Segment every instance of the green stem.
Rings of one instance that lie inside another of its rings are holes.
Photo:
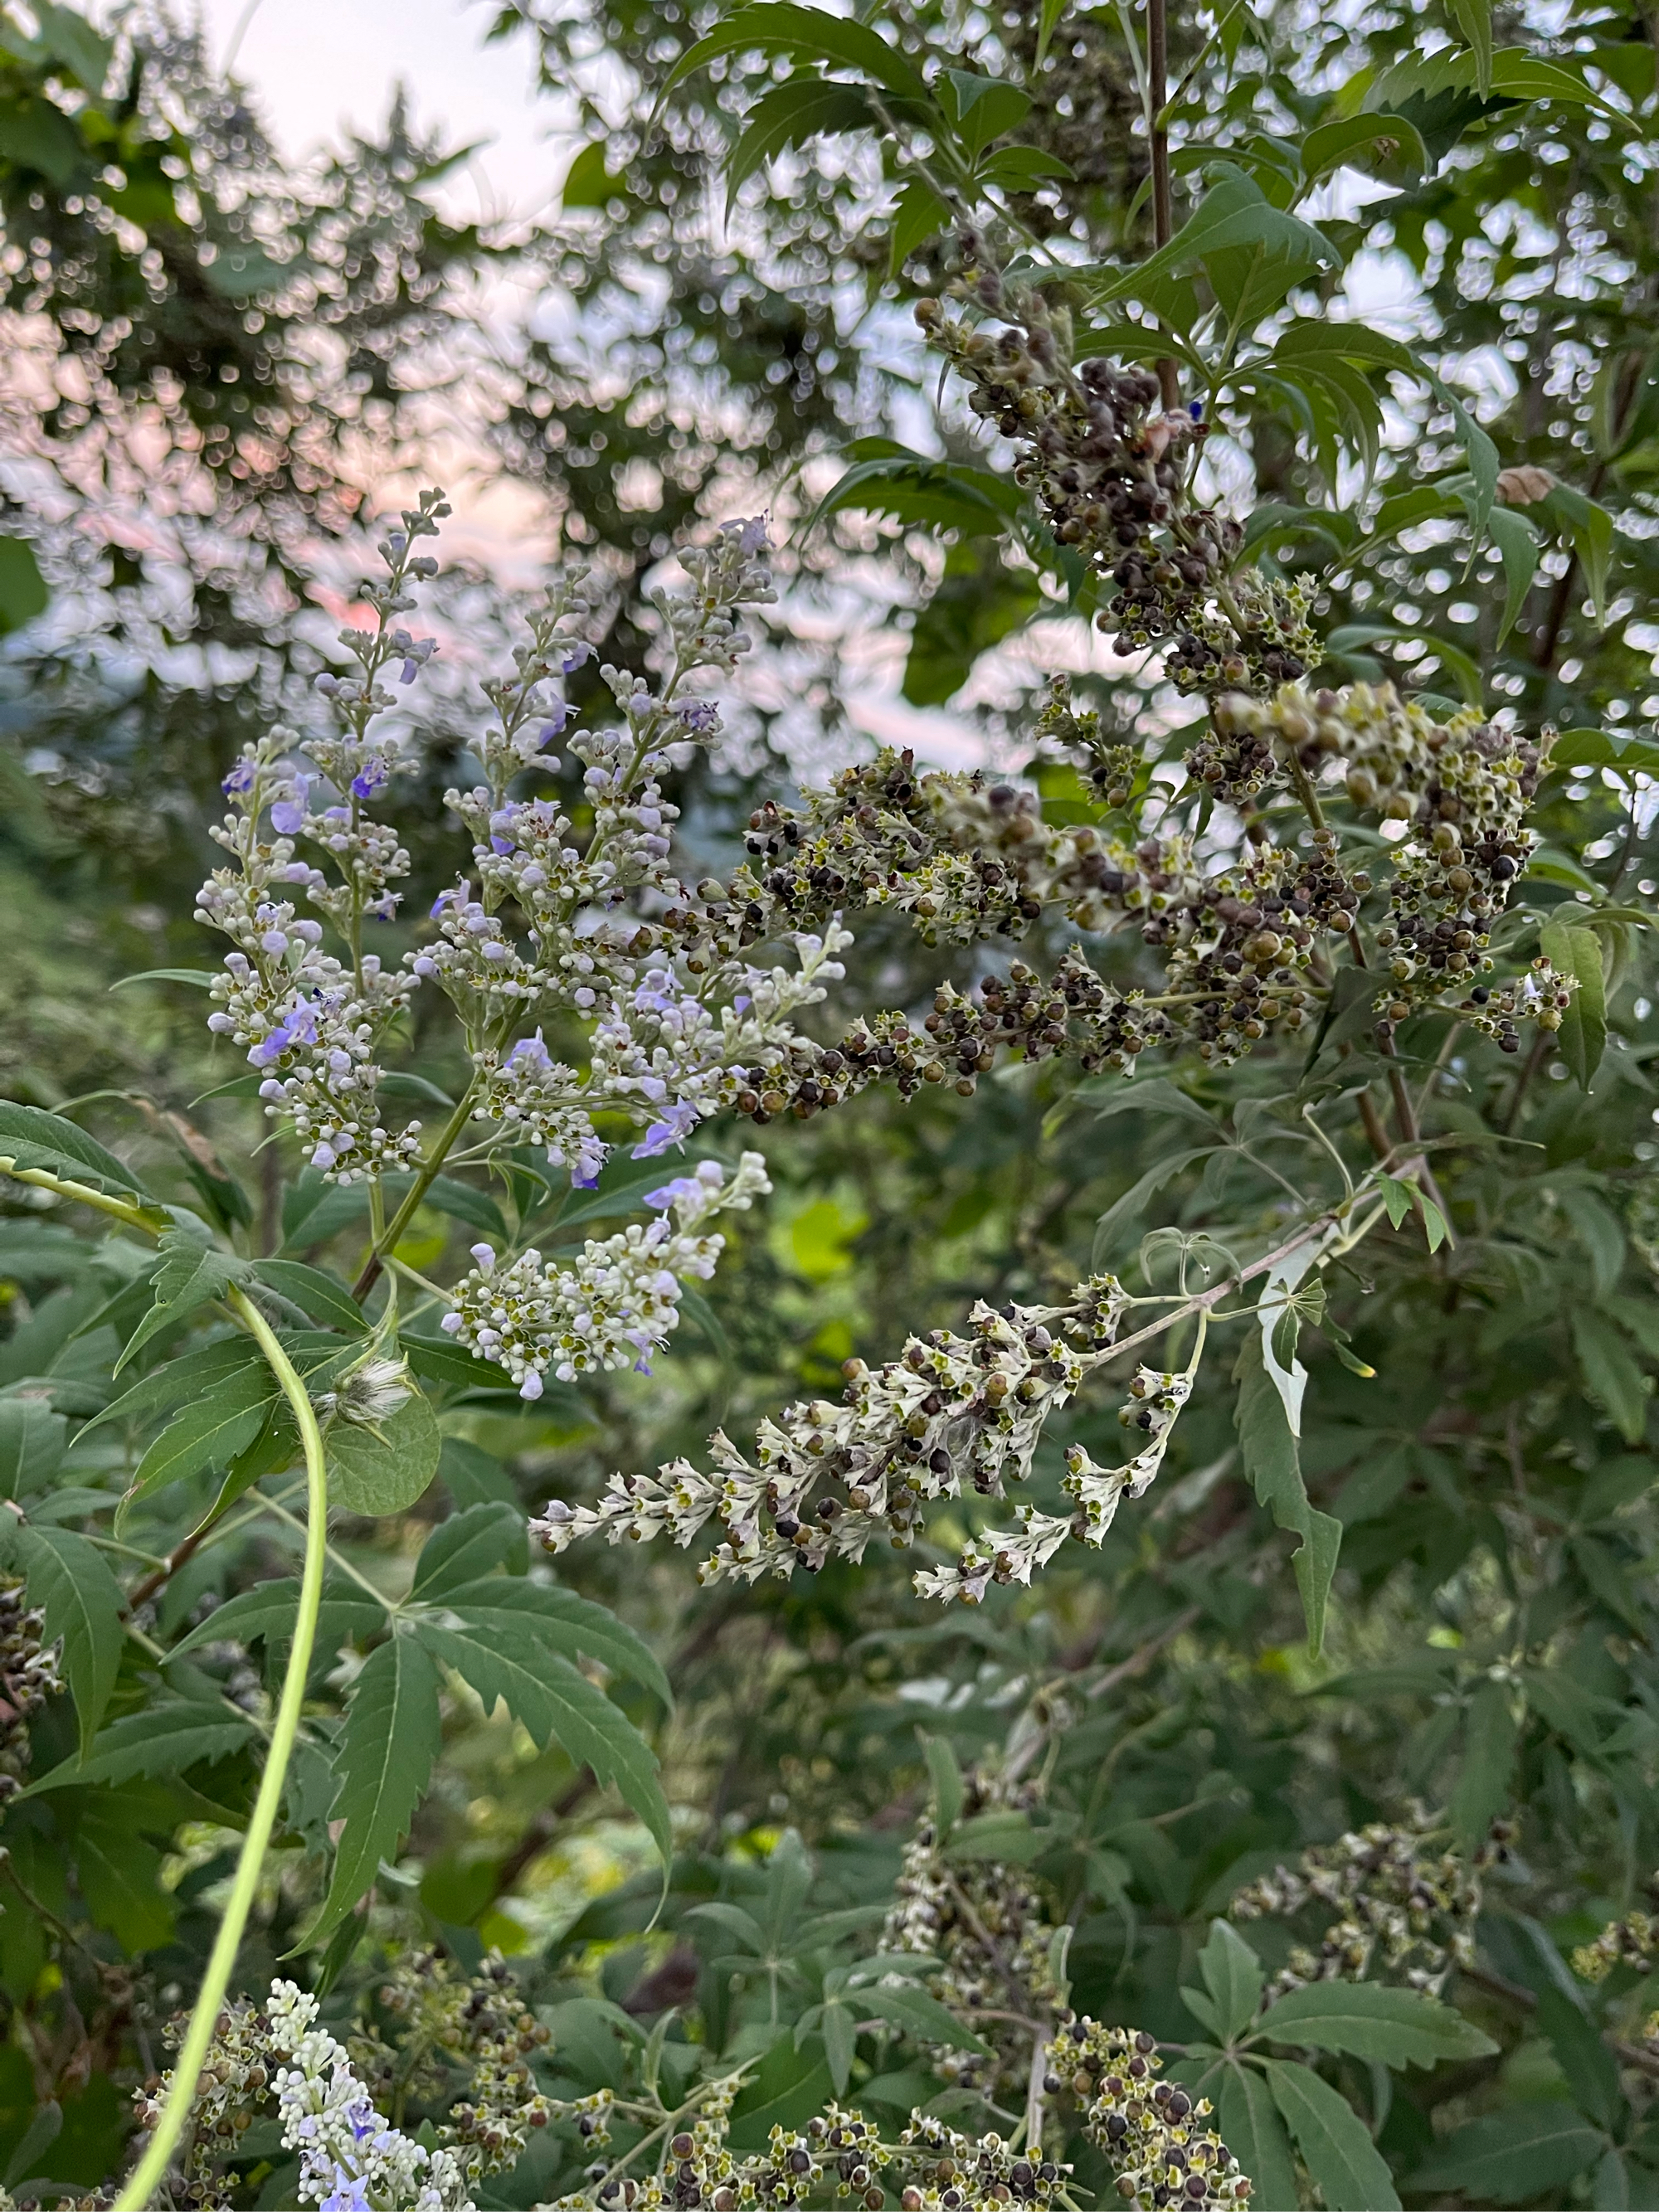
[[[230,1288],[227,1302],[258,1343],[293,1411],[303,1444],[307,1479],[307,1519],[305,1560],[293,1642],[260,1786],[238,1862],[235,1876],[161,2117],[143,2157],[116,2202],[113,2212],[143,2212],[164,2179],[189,2119],[197,2085],[210,2049],[272,1833],[298,1729],[319,1620],[325,1558],[327,1481],[322,1433],[305,1385],[266,1320],[238,1288]]]
[[[477,1074],[467,1086],[418,1173],[412,1188],[384,1231],[375,1237],[352,1291],[360,1302],[378,1280],[386,1253],[394,1249],[467,1122],[479,1083]]]
[[[134,1201],[115,1198],[93,1188],[45,1170],[17,1168],[12,1158],[0,1158],[0,1171],[18,1181],[70,1197],[155,1236],[170,1225],[158,1208],[144,1206]]]

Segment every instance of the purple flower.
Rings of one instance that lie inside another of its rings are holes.
[[[562,735],[568,720],[568,708],[563,702],[554,702],[546,709],[547,717],[538,734],[537,743],[539,750]]]
[[[271,823],[277,834],[286,836],[296,835],[302,831],[307,823],[308,794],[313,778],[304,774],[297,774],[293,777],[287,795],[275,801],[270,809]]]
[[[560,663],[561,674],[568,676],[580,667],[592,655],[592,647],[585,642],[578,642]]]
[[[349,2175],[337,2164],[333,2169],[334,2190],[319,2206],[319,2212],[372,2212],[365,2182],[362,2177]]]
[[[711,734],[720,727],[720,719],[718,706],[713,701],[700,700],[680,702],[677,710],[683,724],[688,732],[699,735]]]
[[[252,786],[256,772],[254,763],[248,759],[241,759],[222,781],[222,789],[227,796],[238,796],[246,793]]]
[[[763,516],[734,520],[722,525],[723,533],[737,538],[740,551],[745,556],[751,556],[769,549],[767,517]]]
[[[350,787],[351,793],[360,800],[368,799],[385,785],[388,779],[389,770],[383,755],[373,755],[366,761],[358,774],[353,778]]]
[[[648,1127],[641,1142],[633,1149],[632,1158],[648,1158],[658,1157],[672,1145],[682,1144],[697,1124],[698,1116],[695,1106],[686,1102],[678,1102],[665,1107],[661,1118]]]
[[[538,1073],[545,1074],[550,1071],[551,1063],[539,1026],[533,1036],[521,1039],[515,1043],[508,1055],[507,1064],[509,1067],[520,1066],[534,1069]]]

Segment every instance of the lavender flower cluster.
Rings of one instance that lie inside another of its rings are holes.
[[[472,1247],[475,1267],[449,1293],[455,1304],[441,1326],[465,1346],[504,1367],[528,1401],[540,1399],[548,1370],[564,1382],[596,1370],[630,1366],[648,1373],[650,1358],[678,1324],[684,1277],[711,1278],[725,1243],[722,1235],[701,1233],[704,1223],[720,1209],[746,1209],[770,1188],[761,1156],[749,1152],[729,1182],[719,1164],[710,1162],[645,1196],[658,1218],[603,1240],[588,1239],[579,1259],[557,1266],[547,1266],[533,1248],[503,1265],[486,1243]]]

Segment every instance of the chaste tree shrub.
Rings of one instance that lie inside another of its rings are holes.
[[[799,535],[863,514],[948,536],[937,578],[1085,618],[1106,653],[1032,702],[1021,773],[927,771],[895,749],[754,808],[739,851],[707,869],[675,794],[723,742],[721,701],[775,588],[764,517],[702,526],[632,614],[637,661],[598,659],[627,580],[569,562],[485,702],[453,789],[454,878],[412,916],[398,792],[422,763],[399,706],[435,650],[418,613],[447,505],[425,491],[392,523],[304,726],[272,724],[235,761],[196,919],[222,957],[186,974],[286,1176],[261,1214],[193,1121],[155,1114],[147,1148],[33,1104],[0,1103],[15,1326],[0,1352],[8,2195],[112,2205],[592,2208],[1241,2206],[1640,2203],[1659,2177],[1653,1921],[1633,1899],[1655,1856],[1650,1406],[1656,1327],[1646,846],[1659,752],[1623,693],[1576,696],[1600,623],[1632,655],[1647,520],[1650,339],[1628,304],[1650,155],[1655,57],[1640,24],[1298,20],[1039,11],[1036,26],[751,2],[673,39],[642,146],[704,118],[738,222],[769,164],[815,164],[938,358],[941,453],[862,445]],[[732,1438],[580,1489],[533,1455],[609,1376],[650,1372],[685,1318],[718,1344],[721,1261],[760,1281],[755,1224],[791,1156],[893,1103],[937,1128],[1009,1126],[1056,1170],[953,1324],[854,1334],[844,1367]],[[559,1827],[434,1883],[399,1860],[434,1802],[466,1797],[473,1730],[501,1709],[566,1811],[613,1784],[656,1856],[514,1964],[497,1901]],[[1388,223],[1488,300],[1522,404],[1453,381],[1455,343],[1411,345],[1362,317],[1353,177],[1389,182]],[[724,1829],[727,1782],[671,1803],[658,1756],[709,1644],[749,1622],[793,1643],[787,1665],[744,1644],[726,1765],[770,1727],[774,1826]],[[858,987],[842,955],[899,920],[938,979],[919,1001]],[[697,1558],[669,1664],[628,1616],[667,1538]],[[1103,161],[1073,126],[1127,82],[1142,136]],[[1582,425],[1541,460],[1525,420],[1534,396]],[[606,1539],[641,1565],[592,1596]]]

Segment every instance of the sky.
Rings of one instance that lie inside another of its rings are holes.
[[[299,158],[353,125],[368,129],[383,117],[397,80],[406,82],[418,119],[443,126],[450,143],[484,142],[446,193],[446,211],[489,217],[532,214],[556,191],[569,155],[568,141],[553,136],[556,104],[534,96],[531,43],[523,34],[490,46],[483,42],[493,9],[463,0],[198,0],[212,55],[250,85],[268,126],[286,155]]]

